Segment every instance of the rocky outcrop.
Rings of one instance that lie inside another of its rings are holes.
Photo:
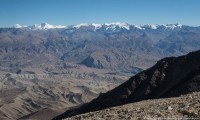
[[[192,52],[184,56],[176,57],[171,57],[165,58],[159,61],[152,67],[132,77],[127,81],[119,86],[108,92],[104,94],[100,94],[100,96],[89,103],[85,104],[78,108],[67,111],[54,119],[61,119],[79,114],[95,111],[107,108],[143,100],[161,98],[166,97],[170,97],[179,96],[183,94],[191,93],[196,91],[200,91],[200,51],[195,51],[197,52]]]

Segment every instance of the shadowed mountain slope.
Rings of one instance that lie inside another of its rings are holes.
[[[179,96],[183,94],[191,93],[196,91],[200,91],[200,51],[195,51],[197,52],[192,52],[184,56],[176,57],[171,57],[165,58],[159,61],[152,67],[132,77],[127,81],[119,86],[108,92],[104,94],[102,94],[97,98],[90,102],[81,106],[81,107],[66,111],[66,112],[59,116],[55,118],[55,120],[64,118],[80,114],[103,109],[116,106],[148,99],[153,99],[166,97],[170,97]]]

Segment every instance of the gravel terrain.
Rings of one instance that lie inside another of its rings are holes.
[[[141,102],[132,103],[116,107],[106,109],[99,111],[92,112],[75,116],[65,119],[66,120],[117,120],[139,120],[148,119],[152,120],[159,119],[175,119],[173,120],[180,119],[195,119],[199,120],[200,118],[200,92],[194,92],[196,93],[188,94],[183,96],[171,98],[156,99],[150,100],[141,101]]]

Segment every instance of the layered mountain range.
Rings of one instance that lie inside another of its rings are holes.
[[[185,54],[191,51],[200,49],[200,27],[195,27],[177,24],[157,25],[131,25],[127,23],[119,23],[103,24],[86,24],[74,25],[66,27],[53,26],[43,22],[41,25],[25,26],[14,26],[17,28],[0,28],[0,54],[1,52],[0,61],[2,62],[0,70],[3,71],[8,71],[16,73],[21,73],[29,71],[34,74],[35,70],[28,70],[29,67],[41,69],[37,71],[49,73],[57,66],[60,66],[60,69],[65,69],[67,63],[71,63],[99,69],[110,69],[114,75],[116,72],[120,72],[134,74],[153,65],[158,60],[167,56],[176,56]],[[48,63],[52,66],[51,71],[47,66]],[[55,68],[53,72],[56,72]]]

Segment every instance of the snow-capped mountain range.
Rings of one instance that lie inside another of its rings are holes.
[[[142,30],[149,29],[160,29],[158,28],[171,29],[180,28],[183,26],[180,24],[160,24],[162,25],[156,24],[146,24],[136,25],[132,25],[128,23],[124,22],[117,22],[113,23],[98,24],[94,23],[90,24],[86,23],[83,23],[76,25],[65,26],[61,25],[53,25],[46,23],[37,24],[29,26],[25,26],[17,24],[12,27],[15,28],[24,28],[32,30],[42,30],[55,29],[62,28],[69,29],[67,28],[73,29],[71,28],[76,29],[84,28],[86,27],[94,29],[92,30],[97,30],[102,28],[106,30],[114,31],[118,29],[123,29],[127,30],[134,29],[138,29]]]
[[[14,28],[0,28],[0,51],[6,54],[2,59],[8,59],[15,62],[17,57],[22,66],[25,64],[31,64],[29,63],[21,62],[21,59],[27,56],[32,62],[32,55],[35,55],[35,61],[37,61],[39,56],[45,57],[51,55],[52,55],[53,59],[70,62],[87,66],[87,67],[100,68],[126,72],[137,73],[140,69],[145,69],[149,67],[158,60],[164,57],[169,56],[177,56],[185,54],[191,51],[200,50],[200,27],[195,27],[177,24],[170,24],[160,25],[156,24],[148,25],[150,24],[142,25],[132,25],[128,23],[122,22],[116,22],[118,23],[92,24],[84,24],[65,26],[56,26],[45,23],[31,26],[27,26],[15,25]],[[47,57],[47,61],[52,58]],[[14,55],[10,58],[6,56],[7,56]],[[60,29],[53,29],[58,28]]]

